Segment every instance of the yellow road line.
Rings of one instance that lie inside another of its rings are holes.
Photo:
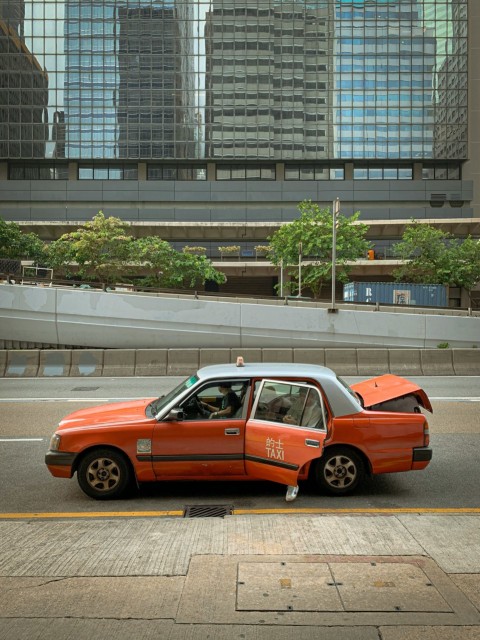
[[[480,514],[480,508],[377,508],[338,509],[330,508],[312,508],[246,509],[233,509],[233,515],[291,514],[328,514],[333,515],[364,514],[383,515],[408,513],[427,514]],[[6,513],[0,514],[0,520],[26,519],[83,518],[139,518],[162,517],[183,517],[183,510],[166,510],[164,511],[127,511],[83,512],[44,512]]]

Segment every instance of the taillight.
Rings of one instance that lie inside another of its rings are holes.
[[[425,420],[424,425],[424,431],[423,429],[424,437],[424,445],[425,447],[429,445],[430,440],[429,427],[427,420]]]

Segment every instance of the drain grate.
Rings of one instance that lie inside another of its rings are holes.
[[[222,517],[233,514],[234,505],[188,505],[184,507],[183,518]]]

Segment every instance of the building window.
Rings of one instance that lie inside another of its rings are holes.
[[[354,180],[413,180],[413,171],[412,167],[379,166],[354,166]]]
[[[461,180],[461,169],[460,165],[455,164],[453,165],[436,165],[432,167],[424,167],[422,171],[422,179],[427,180]]]
[[[344,167],[331,167],[327,165],[285,165],[285,180],[344,180]]]
[[[79,180],[138,180],[138,166],[133,164],[117,165],[108,165],[102,164],[100,165],[84,165],[79,167],[78,176]]]
[[[217,165],[216,170],[216,180],[220,181],[223,180],[275,180],[276,176],[275,165]]]
[[[25,163],[26,164],[13,164],[9,165],[8,176],[9,180],[68,180],[68,165],[64,164],[63,165],[38,163],[37,165]]]
[[[206,180],[206,173],[207,175],[206,165],[176,165],[172,164],[164,165],[158,165],[152,164],[147,166],[147,180],[166,180],[193,181]]]

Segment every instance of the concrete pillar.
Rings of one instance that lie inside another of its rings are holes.
[[[285,179],[285,167],[284,163],[276,163],[275,168],[276,166],[276,181],[284,181]]]
[[[480,40],[478,36],[480,28],[480,2],[476,0],[468,0],[468,155],[469,160],[464,164],[462,174],[463,180],[473,180],[473,199],[471,203],[474,217],[478,217],[480,213],[480,66],[477,62],[480,58]]]
[[[7,180],[8,178],[8,163],[6,162],[0,162],[0,180]]]
[[[413,180],[417,181],[418,180],[422,180],[423,178],[423,164],[419,162],[415,162],[413,165]]]
[[[76,162],[69,162],[68,165],[68,180],[71,181],[77,181],[78,179],[78,163]]]
[[[207,163],[207,181],[215,181],[216,179],[216,164],[212,162],[208,162],[210,163]]]
[[[138,165],[138,181],[146,181],[147,179],[147,164],[144,162],[139,162]]]
[[[345,162],[345,172],[344,179],[347,180],[353,180],[354,176],[354,172],[353,170],[354,168],[353,163],[349,162]]]

